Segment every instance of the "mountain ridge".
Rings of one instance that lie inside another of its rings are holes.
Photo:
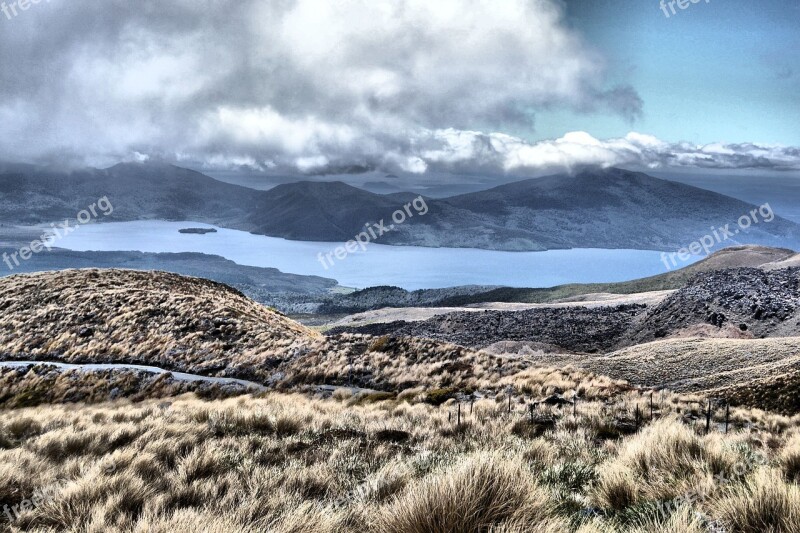
[[[589,170],[519,181],[484,191],[440,199],[423,198],[427,210],[417,212],[376,241],[381,244],[525,251],[577,248],[606,248],[675,251],[709,233],[709,227],[724,227],[758,207],[714,192],[633,172],[614,168]],[[407,205],[412,193],[377,194],[339,182],[296,182],[261,191],[221,182],[199,172],[170,165],[125,163],[101,170],[15,172],[0,175],[0,221],[19,224],[40,224],[70,217],[105,195],[114,206],[114,214],[99,221],[166,220],[189,220],[291,240],[337,242],[353,239],[367,225],[384,220],[389,226],[393,214]],[[727,244],[785,245],[800,242],[800,225],[776,216],[768,223],[756,224],[734,237]]]

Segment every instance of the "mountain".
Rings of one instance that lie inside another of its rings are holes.
[[[365,224],[389,218],[401,203],[394,201],[389,197],[378,195],[338,182],[299,182],[291,184],[281,185],[260,194],[257,210],[247,217],[248,223],[257,228],[258,233],[295,240],[326,241],[346,242],[362,231]]]
[[[103,170],[94,169],[66,172],[17,168],[0,176],[0,221],[19,224],[40,224],[71,217],[104,196],[114,205],[114,212],[100,221],[153,219],[194,221],[295,240],[342,242],[353,238],[370,225],[384,221],[386,228],[392,224],[392,214],[400,210],[412,215],[376,241],[384,244],[475,248],[516,251],[574,248],[624,248],[675,251],[730,223],[733,230],[740,217],[759,212],[755,206],[712,192],[619,169],[598,169],[522,181],[479,192],[443,199],[426,199],[413,207],[408,204],[417,196],[408,193],[376,194],[338,182],[297,182],[262,191],[224,183],[194,171],[163,164],[122,164]],[[800,226],[776,216],[768,222],[758,213],[758,222],[724,242],[724,246],[743,243],[794,246],[800,236]]]
[[[711,227],[719,228],[730,223],[733,230],[739,218],[750,213],[753,207],[747,203],[703,189],[651,177],[646,174],[611,168],[607,170],[587,170],[571,175],[560,175],[528,180],[504,185],[485,191],[449,198],[444,201],[457,209],[478,215],[483,227],[461,228],[490,233],[505,242],[508,249],[541,247],[548,249],[570,247],[621,248],[667,250],[677,250],[711,232]],[[777,245],[800,236],[796,224],[776,217],[772,222],[755,224],[744,239],[737,237],[728,243],[744,242]]]
[[[75,218],[77,213],[96,202],[102,197],[107,197],[114,208],[111,215],[102,217],[100,221],[121,221],[145,219],[192,220],[246,229],[241,223],[256,207],[250,189],[220,182],[200,173],[170,165],[150,164],[120,164],[105,170],[91,169],[66,172],[43,170],[32,172],[17,172],[0,175],[0,221],[35,224]]]

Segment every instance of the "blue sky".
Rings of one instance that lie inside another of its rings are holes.
[[[609,114],[583,114],[560,110],[539,112],[532,140],[560,137],[566,131],[581,129],[599,138],[618,137],[633,129],[673,142],[686,141],[697,143],[723,142],[728,143],[749,142],[776,143],[794,146],[800,145],[800,3],[796,0],[717,0],[703,1],[667,18],[661,10],[658,0],[566,0],[568,23],[583,34],[588,43],[606,56],[611,77],[616,81],[630,84],[644,100],[643,116],[633,123]]]

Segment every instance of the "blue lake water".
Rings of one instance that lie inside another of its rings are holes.
[[[505,252],[469,249],[402,247],[369,244],[367,250],[353,253],[326,269],[318,259],[318,254],[331,252],[340,244],[321,242],[301,242],[256,235],[241,231],[217,228],[218,232],[203,235],[181,234],[178,229],[193,227],[213,227],[206,224],[191,222],[138,221],[134,222],[95,224],[82,226],[53,245],[58,247],[78,251],[196,252],[222,256],[242,265],[276,268],[284,272],[333,278],[344,286],[360,288],[379,285],[395,285],[409,290],[467,285],[499,285],[521,287],[548,287],[568,283],[582,283],[622,281],[660,274],[667,271],[660,252],[637,250],[576,249],[539,252]]]

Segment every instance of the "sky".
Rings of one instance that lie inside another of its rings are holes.
[[[122,161],[164,161],[216,173],[287,175],[399,174],[439,179],[443,175],[519,176],[592,165],[700,172],[744,170],[786,172],[800,171],[800,4],[795,0],[700,0],[673,14],[657,0],[229,0],[104,0],[49,0],[21,7],[13,0],[0,0],[0,160],[66,166],[109,166]]]

